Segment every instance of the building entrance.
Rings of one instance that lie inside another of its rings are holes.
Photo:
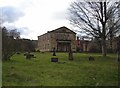
[[[57,41],[57,51],[60,52],[68,52],[69,50],[69,46],[70,48],[71,42],[69,41]]]

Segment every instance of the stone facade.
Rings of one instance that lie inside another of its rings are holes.
[[[78,52],[81,50],[83,52],[102,52],[101,45],[102,47],[101,42],[100,40],[99,42],[95,39],[93,40],[89,40],[91,41],[85,40],[80,40],[78,41],[77,39],[77,48],[79,49]],[[110,44],[110,40],[106,40],[106,48],[108,53],[115,52],[117,52],[118,48],[120,44],[119,45],[120,37],[114,37],[111,43],[113,44]],[[78,44],[79,41],[79,46]]]
[[[69,50],[71,46],[72,51],[76,51],[76,33],[72,31],[66,27],[62,26],[64,27],[61,27],[57,29],[50,31],[49,31],[46,33],[40,36],[38,36],[38,45],[37,50],[44,51],[53,51],[53,48],[55,48],[55,50],[59,52],[59,51],[64,52],[70,51]]]

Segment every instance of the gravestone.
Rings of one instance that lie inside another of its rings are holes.
[[[58,58],[56,56],[56,52],[55,48],[53,48],[53,52],[52,56],[55,56],[51,58],[51,62],[58,62]]]
[[[30,61],[31,57],[30,53],[27,53],[26,55],[26,59],[29,59]]]
[[[73,53],[71,49],[71,46],[69,46],[68,57],[68,59],[72,61],[73,59]]]
[[[90,56],[89,55],[89,59],[88,57],[89,61],[94,61],[94,57]]]
[[[31,58],[37,58],[33,55],[35,54],[30,54],[30,52],[26,53],[23,55],[27,57],[25,58],[31,60]]]
[[[52,59],[51,57],[51,62],[58,62],[58,58],[54,57]]]
[[[20,54],[20,52],[15,53],[18,54]]]
[[[56,56],[56,51],[54,47],[53,50],[53,56]]]

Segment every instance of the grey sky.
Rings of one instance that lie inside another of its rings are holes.
[[[71,29],[73,28],[69,23],[68,18],[67,20],[68,15],[67,10],[71,2],[75,0],[1,0],[0,3],[0,11],[2,8],[2,15],[1,17],[3,25],[8,26],[15,28],[19,28],[18,29],[21,33],[21,37],[26,38],[33,39],[37,39],[37,35],[38,36],[47,32],[48,31],[53,30],[62,26],[65,26]]]
[[[0,16],[2,21],[2,23],[7,23],[5,22],[12,23],[16,21],[20,19],[19,18],[24,16],[24,13],[21,11],[19,11],[21,10],[15,7],[9,6],[4,6],[6,7],[2,7],[1,6],[0,11],[2,11],[2,15],[1,13],[2,16]]]

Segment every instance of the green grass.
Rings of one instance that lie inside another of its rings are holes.
[[[66,53],[57,53],[57,57],[59,58],[59,62],[66,62],[64,63],[54,63],[50,62],[50,57],[51,59],[52,55],[51,53],[35,53],[33,54],[37,57],[31,60],[26,60],[23,54],[18,55],[14,55],[11,59],[11,61],[9,61],[3,62],[3,86],[117,86],[118,84],[118,62],[116,62],[116,55],[113,54],[109,55],[105,58],[104,58],[99,54],[91,54],[75,53],[74,56],[74,61],[69,61],[68,58],[68,54]],[[90,56],[91,55],[95,57],[95,61],[88,61],[88,56]]]
[[[2,85],[2,61],[0,59],[0,88]]]

